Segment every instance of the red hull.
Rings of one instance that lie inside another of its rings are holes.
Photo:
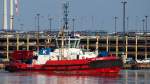
[[[34,71],[43,72],[55,73],[72,74],[87,74],[91,75],[105,73],[118,73],[120,70],[122,65],[122,61],[119,59],[115,57],[101,57],[97,58],[88,59],[74,60],[61,60],[57,61],[59,60],[54,61],[50,60],[46,62],[46,64],[39,65],[27,64],[15,62],[11,63],[10,64],[6,66],[6,70],[11,72],[15,71],[13,72],[20,71],[27,71],[36,72]]]

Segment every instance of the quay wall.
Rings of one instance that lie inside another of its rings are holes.
[[[150,57],[150,35],[128,35],[124,36],[118,35],[111,35],[105,34],[107,35],[88,36],[81,36],[80,46],[83,48],[88,49],[94,50],[96,47],[96,43],[98,40],[98,48],[101,52],[101,50],[108,51],[109,53],[114,54],[117,56],[121,56],[123,53],[126,60],[126,58],[141,59],[145,59]],[[39,35],[36,33],[1,33],[0,38],[0,54],[4,55],[5,57],[9,58],[9,55],[15,50],[37,50],[38,45],[41,48],[47,47],[51,47],[54,48],[55,46],[55,40],[54,36],[52,36],[45,34],[39,34]]]

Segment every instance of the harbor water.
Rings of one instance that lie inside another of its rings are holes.
[[[82,76],[60,75],[51,75],[40,73],[34,73],[24,72],[10,73],[2,70],[1,72],[0,70],[0,84],[150,84],[150,70],[122,70],[119,74],[115,75],[109,75],[93,76]]]

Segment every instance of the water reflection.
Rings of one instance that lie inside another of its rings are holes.
[[[150,79],[149,81],[150,75],[150,71],[148,70],[122,70],[119,75],[113,76],[115,75],[106,75],[92,76],[85,76],[69,75],[54,75],[50,74],[36,73],[10,73],[2,71],[0,73],[0,84],[150,84]]]
[[[54,75],[50,75],[52,76],[48,75],[46,76],[41,74],[36,76],[35,77],[36,82],[37,80],[36,84],[116,84],[116,83],[118,79],[118,77],[113,78],[111,77],[105,77],[103,76],[104,77],[98,76],[67,76],[63,75],[62,77],[62,75],[60,76],[56,75],[58,76]]]
[[[150,79],[149,81],[150,75],[150,70],[126,70],[122,72],[123,76],[124,76],[126,77],[121,77],[125,79],[125,84],[150,84]]]

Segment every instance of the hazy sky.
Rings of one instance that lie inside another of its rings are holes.
[[[35,26],[35,17],[37,13],[40,13],[40,30],[50,29],[49,28],[48,16],[52,17],[53,18],[52,23],[52,29],[58,29],[62,26],[62,22],[63,12],[62,5],[65,1],[69,1],[69,9],[70,27],[72,24],[71,18],[75,18],[75,30],[105,30],[109,32],[114,32],[114,17],[116,16],[118,17],[117,24],[117,31],[122,31],[122,3],[120,3],[124,0],[18,0],[20,1],[19,8],[19,16],[15,16],[15,22],[14,27],[15,29],[20,30],[22,29],[27,31],[36,30],[37,30]],[[150,30],[150,0],[127,0],[128,3],[126,5],[126,16],[130,17],[129,18],[129,28],[125,30],[142,30],[142,20],[146,14],[148,17],[148,30]],[[3,0],[0,0],[0,28],[2,28],[2,24],[3,6]],[[20,24],[23,24],[23,27],[20,26]]]

